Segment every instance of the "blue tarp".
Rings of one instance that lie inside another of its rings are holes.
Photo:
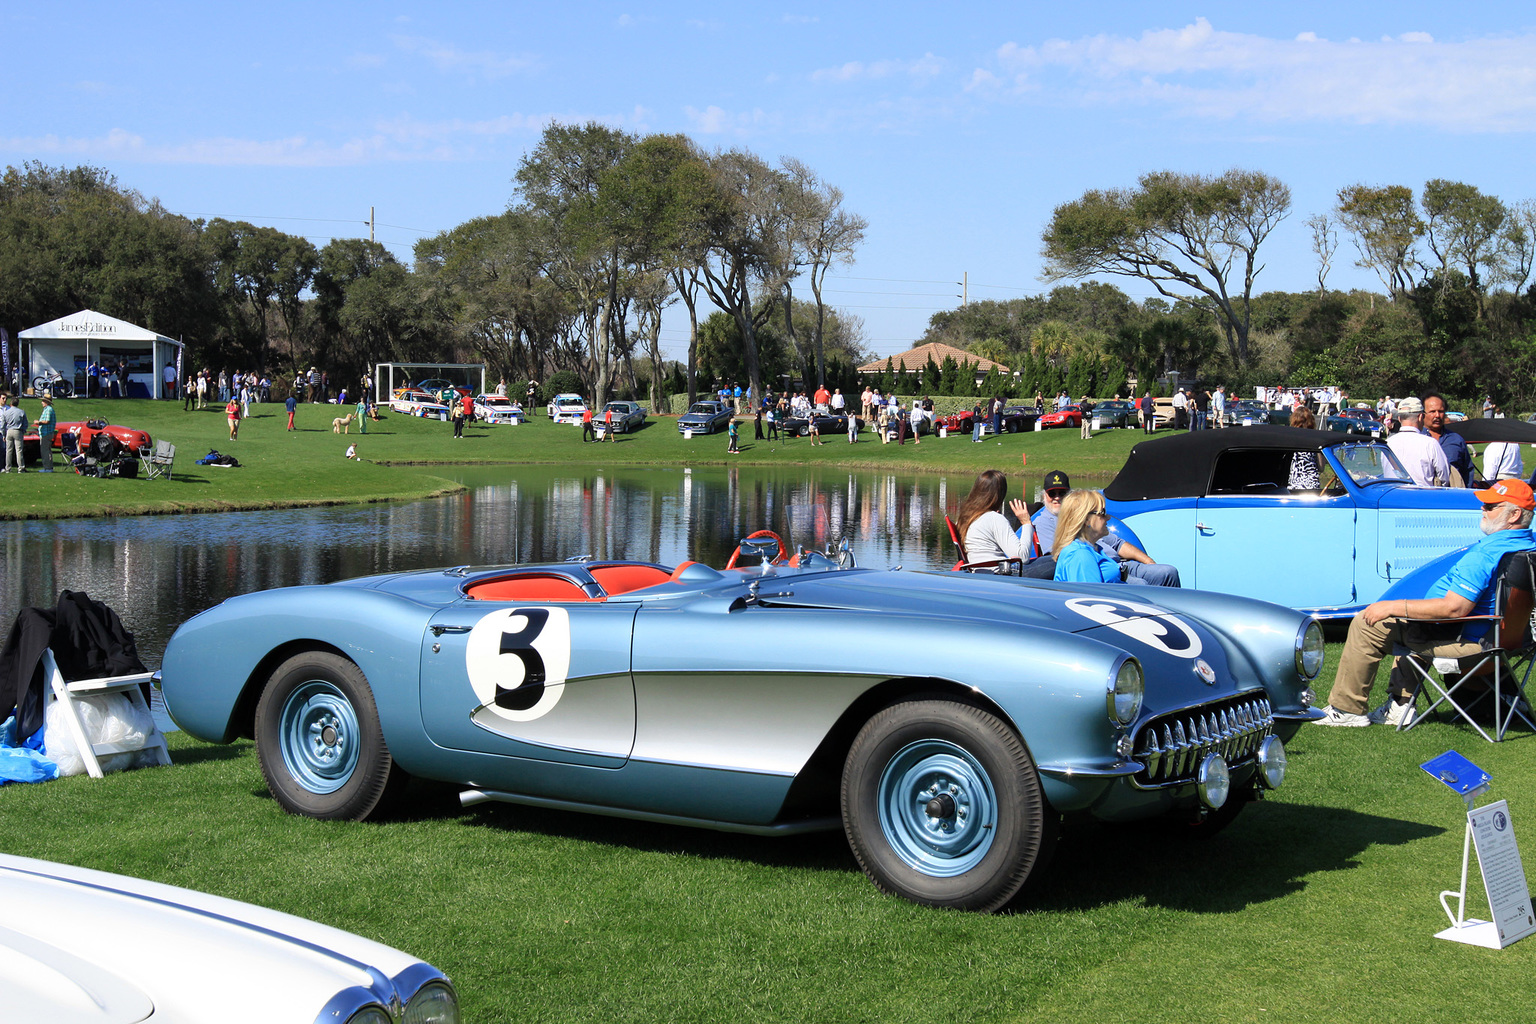
[[[43,754],[44,744],[44,729],[38,729],[19,747],[15,745],[15,717],[10,717],[0,727],[0,785],[10,782],[37,782],[57,778],[58,766]]]

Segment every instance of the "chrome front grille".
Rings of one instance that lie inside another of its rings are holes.
[[[1251,761],[1263,739],[1272,732],[1273,716],[1270,702],[1263,696],[1246,695],[1179,711],[1155,718],[1142,727],[1136,739],[1134,759],[1143,767],[1131,780],[1139,788],[1162,788],[1192,782],[1201,760],[1209,753],[1220,753],[1231,768]]]

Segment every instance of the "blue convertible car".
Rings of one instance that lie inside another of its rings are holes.
[[[772,538],[738,548],[762,563],[739,569],[591,561],[411,572],[241,595],[200,614],[179,627],[164,655],[161,683],[168,712],[192,736],[219,743],[253,735],[269,789],[287,811],[322,818],[364,819],[382,810],[409,774],[463,785],[463,802],[503,801],[768,835],[842,826],[861,865],[879,888],[926,904],[988,911],[1012,899],[1048,851],[1064,814],[1116,821],[1170,816],[1213,829],[1286,773],[1284,742],[1316,714],[1309,684],[1322,666],[1322,637],[1315,621],[1282,606],[1190,591],[1157,592],[936,572],[871,571],[816,553],[784,561],[783,544]]]
[[[1136,444],[1120,474],[1104,490],[1111,513],[1133,533],[1134,541],[1158,561],[1178,566],[1184,587],[1260,597],[1328,618],[1346,617],[1380,597],[1388,586],[1441,554],[1478,539],[1481,506],[1470,490],[1416,487],[1384,442],[1345,434],[1267,425],[1175,435]],[[1290,471],[1299,458],[1315,462],[1320,489],[1292,490]]]

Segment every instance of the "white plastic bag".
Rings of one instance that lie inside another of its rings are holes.
[[[87,738],[92,744],[117,743],[143,744],[157,732],[150,713],[138,710],[121,692],[95,695],[75,696],[74,700]],[[51,700],[45,715],[44,747],[46,756],[58,765],[60,777],[85,774],[86,768],[66,719],[68,712],[62,702]],[[158,763],[158,752],[154,750],[136,750],[99,756],[98,761],[104,774]]]

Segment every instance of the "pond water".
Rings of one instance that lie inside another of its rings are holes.
[[[578,555],[649,560],[671,565],[689,559],[723,567],[739,538],[764,527],[775,530],[787,543],[820,549],[848,538],[860,566],[940,566],[955,559],[942,518],[967,493],[973,477],[911,476],[841,470],[708,467],[690,469],[517,467],[458,469],[436,467],[417,471],[457,480],[468,488],[461,494],[424,501],[310,509],[122,518],[0,522],[0,622],[8,625],[22,606],[53,606],[61,589],[82,590],[113,607],[135,635],[143,662],[155,668],[172,631],[186,618],[235,594],[289,585],[322,583],[369,574],[429,567],[558,560]]]

